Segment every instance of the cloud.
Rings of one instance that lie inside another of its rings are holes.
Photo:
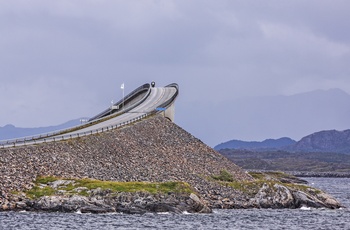
[[[232,101],[244,97],[298,93],[317,89],[340,88],[350,93],[350,53],[350,34],[348,10],[350,3],[344,0],[330,1],[244,1],[220,0],[216,1],[188,0],[164,1],[152,0],[134,1],[80,0],[45,1],[41,0],[27,1],[0,1],[0,74],[1,78],[0,97],[9,99],[0,101],[1,108],[7,108],[0,115],[0,125],[12,123],[18,126],[40,126],[60,123],[73,118],[93,115],[108,106],[111,100],[121,98],[120,85],[124,81],[127,93],[145,82],[156,81],[158,86],[176,82],[180,84],[181,94],[177,102],[180,113],[209,113],[214,117],[216,112],[208,110],[210,104]],[[179,124],[184,124],[189,131],[197,132],[204,120],[198,119],[196,125],[186,122],[186,116],[180,116]],[[213,130],[213,135],[220,135],[217,127],[207,127]]]

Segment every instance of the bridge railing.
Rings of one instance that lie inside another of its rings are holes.
[[[145,118],[149,116],[154,115],[160,112],[155,109],[152,112],[146,113],[133,119],[115,125],[109,126],[104,127],[86,132],[83,132],[72,134],[61,135],[63,131],[66,132],[81,127],[87,124],[82,124],[82,125],[63,130],[36,136],[22,138],[20,139],[7,140],[6,142],[0,142],[0,148],[4,149],[5,148],[22,146],[29,145],[44,143],[54,142],[72,139],[87,136],[93,134],[100,133],[112,130],[135,122]],[[176,88],[176,93],[170,98],[159,106],[158,107],[166,108],[171,105],[179,94],[179,88],[177,84],[174,83],[166,86],[167,87],[172,87]],[[88,123],[97,123],[101,120],[107,118],[101,118]],[[57,137],[56,135],[60,135]]]
[[[25,137],[16,138],[0,141],[0,146],[6,145],[10,145],[18,143],[26,142],[30,142],[35,140],[38,141],[41,139],[43,139],[59,135],[76,130],[96,124],[102,121],[110,116],[115,116],[120,114],[125,113],[144,102],[150,93],[150,84],[145,84],[141,86],[134,90],[126,96],[124,100],[128,100],[141,92],[145,90],[147,90],[147,91],[144,97],[140,99],[141,100],[131,106],[115,114],[108,115],[100,118],[96,118],[102,115],[103,114],[107,114],[110,112],[108,109],[96,116],[90,119],[89,118],[89,122],[68,128],[59,130],[55,130],[55,131],[42,134],[29,136]],[[113,105],[117,105],[122,104],[123,100],[122,98],[121,100]]]
[[[0,144],[0,148],[4,149],[5,148],[16,147],[30,145],[37,144],[54,142],[73,139],[76,138],[87,136],[93,134],[101,133],[119,128],[130,124],[138,121],[145,118],[155,113],[150,112],[152,113],[147,113],[127,121],[114,125],[108,126],[93,130],[85,132],[83,132],[72,134],[63,135],[56,137],[55,136],[51,137],[47,137],[47,138],[43,137],[40,139],[36,139],[24,140],[22,139],[18,141],[10,143],[4,143]]]
[[[95,121],[82,124],[74,126],[69,128],[58,130],[57,130],[50,132],[37,135],[35,135],[24,137],[16,138],[0,141],[0,145],[8,145],[13,143],[26,142],[43,139],[43,138],[47,138],[52,137],[58,135],[76,130],[95,124],[99,122],[99,120],[95,120]]]
[[[170,98],[159,106],[158,107],[162,108],[166,108],[171,104],[172,104],[178,95],[179,93],[179,88],[178,84],[174,83],[170,84],[164,87],[174,87],[176,89],[176,93]]]
[[[134,90],[126,96],[120,100],[116,103],[113,104],[113,106],[119,106],[121,111],[122,108],[123,110],[120,112],[126,112],[134,108],[140,104],[147,98],[150,93],[150,83],[149,85],[148,83],[141,86]],[[131,100],[145,90],[147,90],[146,94],[141,100],[129,107],[123,109],[123,101],[124,103],[124,104]],[[110,109],[110,108],[89,119],[89,121],[97,120],[109,115],[109,113],[111,113],[113,109]]]

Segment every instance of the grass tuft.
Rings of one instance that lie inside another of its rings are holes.
[[[185,194],[189,194],[195,192],[188,183],[182,182],[164,182],[160,183],[154,182],[126,182],[104,181],[89,179],[68,179],[75,181],[67,185],[60,186],[57,190],[54,189],[48,184],[57,180],[62,180],[62,178],[58,178],[50,176],[46,177],[38,177],[34,182],[35,186],[30,190],[26,192],[27,196],[31,198],[38,198],[43,196],[47,196],[54,195],[58,190],[65,191],[66,195],[71,195],[75,194],[79,195],[88,196],[89,194],[88,190],[91,190],[99,188],[103,190],[108,190],[112,192],[147,192],[153,194],[161,193],[165,194],[170,193]],[[84,187],[88,189],[79,192],[73,190],[79,187]]]
[[[50,196],[55,194],[55,190],[52,188],[48,186],[42,188],[38,186],[34,186],[30,191],[29,189],[26,193],[26,196],[32,199],[39,198],[43,196]]]
[[[34,183],[37,184],[48,184],[48,183],[56,181],[60,179],[61,178],[50,176],[41,176],[37,177],[37,178]]]
[[[227,170],[221,170],[219,175],[212,175],[211,177],[215,180],[227,182],[232,182],[234,181],[233,176],[234,175],[230,174]]]

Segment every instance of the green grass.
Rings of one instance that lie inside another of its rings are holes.
[[[141,182],[123,182],[103,181],[88,179],[80,179],[75,181],[78,183],[74,187],[86,187],[91,190],[92,189],[100,188],[104,190],[108,189],[115,192],[137,192],[142,191],[152,193],[167,193],[171,192],[180,193],[187,193],[191,191],[190,187],[187,183],[181,182],[165,182],[161,183]]]
[[[226,170],[221,170],[219,175],[214,175],[210,176],[212,177],[212,179],[220,181],[229,182],[233,182],[234,180],[233,175],[231,174]]]
[[[233,182],[225,183],[226,186],[229,186],[235,189],[240,191],[249,196],[255,196],[264,184],[267,184],[273,190],[275,190],[274,185],[277,184],[282,185],[290,189],[295,190],[299,190],[308,193],[310,193],[310,189],[311,190],[315,193],[320,193],[321,191],[310,187],[305,185],[296,184],[292,184],[282,183],[277,181],[265,180],[257,180],[253,181]]]
[[[260,189],[263,185],[264,184],[268,184],[271,189],[274,189],[274,185],[277,184],[284,186],[292,190],[297,190],[302,191],[309,194],[309,193],[313,193],[317,194],[321,193],[321,190],[316,189],[306,185],[298,184],[282,183],[282,182],[263,179],[258,179],[254,181],[233,182],[225,183],[226,186],[229,186],[246,194],[250,196],[253,196],[257,194]]]
[[[48,184],[49,182],[53,182],[60,179],[60,178],[55,177],[51,176],[43,177],[45,176],[40,176],[36,179],[35,184]]]
[[[37,198],[44,196],[50,196],[55,194],[55,190],[53,188],[46,186],[48,187],[40,188],[39,186],[35,186],[30,190],[26,191],[26,196],[32,199]]]
[[[285,183],[279,180],[286,178],[292,179],[297,177],[281,172],[263,172],[265,173],[257,172],[249,172],[249,174],[256,180],[252,181],[234,181],[232,176],[226,170],[222,170],[219,175],[210,176],[209,180],[216,180],[220,185],[231,187],[236,190],[240,191],[245,194],[249,196],[255,196],[264,184],[268,184],[270,188],[274,190],[274,185],[277,184],[282,185],[290,189],[295,190],[299,190],[308,193],[312,192],[317,194],[322,192],[321,191],[313,188],[306,185],[297,184]]]
[[[288,174],[287,174],[283,172],[277,171],[269,171],[267,172],[249,172],[250,175],[255,179],[265,179],[269,177],[274,178],[278,180],[286,178],[287,179],[296,179],[298,178],[292,175]]]
[[[38,198],[44,196],[48,196],[56,194],[57,190],[63,190],[68,195],[78,194],[79,195],[88,196],[87,190],[79,192],[73,190],[76,188],[81,187],[85,187],[89,190],[95,189],[99,188],[103,190],[108,190],[112,192],[146,192],[154,194],[161,193],[167,194],[168,193],[189,194],[195,192],[188,183],[182,182],[164,182],[160,183],[152,182],[124,182],[104,181],[89,179],[66,179],[69,180],[73,180],[74,182],[64,186],[61,186],[56,190],[49,186],[44,187],[41,185],[47,185],[51,182],[62,179],[64,178],[58,178],[50,176],[46,177],[38,177],[34,182],[35,186],[30,190],[26,191],[26,195],[31,198]]]
[[[304,192],[307,193],[313,193],[318,194],[322,193],[322,191],[318,189],[313,188],[306,185],[296,184],[284,184],[285,186],[295,190],[299,190]]]
[[[256,180],[258,181],[253,181],[235,182],[231,182],[226,184],[226,186],[229,186],[235,189],[240,191],[249,196],[253,196],[257,194],[260,189],[263,185],[266,182],[270,184],[272,182],[270,181]]]
[[[266,178],[266,175],[262,173],[256,172],[249,172],[249,176],[250,174],[254,179],[258,180],[262,180]]]

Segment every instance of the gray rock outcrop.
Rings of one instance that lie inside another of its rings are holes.
[[[73,190],[65,190],[66,185],[74,184],[75,180],[58,180],[47,185],[41,184],[42,188],[51,188],[55,190],[55,195],[48,195],[30,199],[23,194],[18,195],[11,205],[13,206],[10,210],[42,211],[51,212],[70,212],[93,213],[98,213],[119,212],[131,214],[142,214],[148,212],[162,212],[181,213],[185,212],[194,213],[210,213],[213,211],[208,206],[205,201],[193,193],[162,193],[154,194],[147,192],[114,192],[109,189],[103,189],[99,188],[93,189],[89,189],[85,187],[79,187]],[[77,192],[83,191],[90,195],[85,195],[72,194],[71,191]]]

